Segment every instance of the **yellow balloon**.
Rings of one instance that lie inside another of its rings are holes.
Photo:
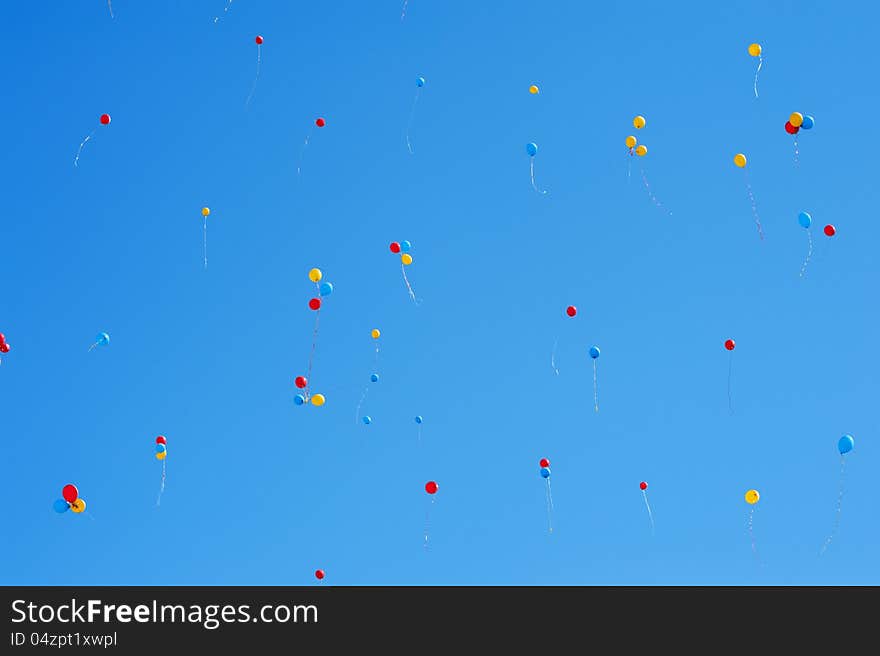
[[[163,460],[166,458],[167,452],[162,451],[164,452],[158,452],[155,454],[157,459],[159,460]]]
[[[646,121],[644,117],[638,114],[633,120],[633,125],[636,129],[640,129],[646,126]]]
[[[81,513],[85,510],[86,504],[84,500],[78,497],[70,506],[73,512],[77,513]]]
[[[745,154],[739,153],[734,156],[734,162],[737,167],[744,168],[746,165],[747,160]]]
[[[321,394],[316,394],[311,397],[312,404],[319,407],[325,405],[325,397]]]
[[[758,491],[754,489],[749,489],[745,494],[745,499],[748,504],[752,505],[756,504],[759,500],[760,496]]]
[[[639,145],[636,149],[635,151],[638,156],[643,156],[647,154],[648,150],[646,146],[644,145]]]
[[[749,44],[748,50],[749,54],[753,57],[759,57],[762,52],[762,48],[760,44],[756,43]]]
[[[210,208],[206,207],[203,207],[201,211],[202,215],[206,217],[210,214]]]
[[[413,261],[413,259],[411,255],[407,253],[401,255],[401,260],[404,265],[410,265]]]
[[[309,279],[313,282],[317,283],[322,279],[323,275],[320,269],[316,268],[312,268],[308,273]]]
[[[371,332],[371,336],[373,339],[377,339],[380,337],[380,333],[379,329],[374,328]]]
[[[531,85],[529,88],[529,93],[533,95],[538,94],[539,92],[539,88],[535,85]]]
[[[626,139],[626,146],[631,149],[635,147],[637,143],[637,141],[636,137],[632,136],[627,136]]]
[[[802,114],[798,112],[794,112],[790,115],[789,122],[793,127],[801,127],[803,122],[804,118]]]

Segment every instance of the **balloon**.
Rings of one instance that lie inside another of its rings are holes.
[[[762,53],[762,48],[760,44],[756,43],[753,43],[748,46],[748,51],[750,56],[755,57],[759,57]]]
[[[312,404],[319,407],[325,405],[325,397],[321,394],[315,394],[311,399]]]
[[[566,309],[566,313],[568,317],[573,317],[577,314],[577,310],[575,306],[568,306]]]
[[[379,338],[381,333],[380,333],[379,329],[378,329],[373,328],[371,332],[371,336],[374,340]]]
[[[790,134],[796,134],[799,130],[800,128],[792,125],[790,122],[786,122],[785,125],[785,130]]]
[[[729,351],[730,351],[734,350],[735,346],[735,341],[732,339],[727,339],[724,343],[724,347]]]
[[[412,256],[407,253],[401,255],[401,262],[405,265],[410,265],[413,261],[413,260]]]
[[[324,118],[318,117],[315,122],[316,126],[320,128],[324,127],[326,123]]]
[[[1,344],[5,343],[6,339],[4,334],[2,333],[0,333],[0,344]]]
[[[533,95],[538,94],[539,92],[539,87],[535,85],[531,85],[529,88],[529,93]]]
[[[835,235],[836,231],[835,225],[829,224],[823,228],[824,234],[830,237]]]
[[[58,514],[63,513],[69,510],[70,506],[66,500],[62,499],[56,499],[53,504],[53,508]]]
[[[321,296],[329,296],[333,291],[333,287],[332,283],[328,282],[322,282],[320,286],[319,291]]]
[[[803,122],[804,117],[801,113],[797,112],[793,112],[790,116],[789,123],[796,128],[800,128]]]
[[[158,460],[163,460],[167,457],[167,452],[157,452],[155,455]]]
[[[78,497],[78,491],[75,485],[71,484],[63,486],[62,494],[62,498],[69,503],[73,503]]]
[[[211,214],[209,213],[211,212],[210,208],[206,207],[203,207],[201,211],[202,215],[205,217],[206,217]]]
[[[308,277],[312,282],[317,283],[322,279],[323,275],[321,270],[317,268],[312,268],[308,273]]]
[[[734,162],[737,167],[744,168],[746,165],[747,160],[745,154],[739,153],[734,156]]]
[[[363,423],[367,425],[369,425],[372,421],[371,417],[369,416],[364,416],[362,419]]]
[[[811,116],[807,115],[803,117],[803,121],[800,127],[803,129],[808,130],[813,128],[815,123],[814,118]]]
[[[749,489],[745,494],[745,499],[748,504],[752,505],[756,504],[759,500],[760,496],[758,491],[754,489]]]
[[[647,154],[648,150],[646,146],[642,144],[638,145],[635,151],[638,156],[643,156]]]
[[[853,450],[854,446],[854,440],[852,436],[847,434],[840,438],[838,444],[838,448],[841,455],[849,452]]]
[[[400,243],[401,252],[404,253],[409,253],[412,247],[412,243],[407,240],[405,240]]]
[[[80,513],[85,510],[86,504],[84,500],[78,498],[73,502],[71,504],[71,509],[76,513]]]
[[[640,489],[643,491],[647,489],[648,485],[646,482],[642,481],[639,485]]]
[[[424,87],[425,83],[425,79],[422,77],[417,77],[417,78],[416,82],[418,87]]]
[[[10,351],[11,347],[12,346],[5,342],[1,344],[0,345],[0,353],[7,353]]]
[[[106,345],[110,343],[110,336],[106,333],[99,333],[96,337],[96,342],[100,345]]]
[[[545,479],[550,477],[550,472],[549,468],[545,467],[541,467],[540,471],[540,475]]]
[[[255,38],[255,43],[258,45],[262,45],[263,43],[263,37],[259,35],[258,34]]]
[[[371,382],[378,382],[379,378],[379,375],[375,373],[372,373],[370,377]]]
[[[325,575],[325,572],[321,569],[319,569],[315,571],[315,577],[320,580],[324,579]]]
[[[160,435],[156,439],[156,443],[159,444],[167,444],[167,441],[165,437]]]
[[[99,120],[102,125],[106,125],[110,124],[111,120],[111,119],[110,115],[105,113],[101,115]]]
[[[305,399],[304,395],[300,394],[296,394],[294,398],[294,403],[297,405],[302,405],[305,403]]]
[[[312,298],[311,300],[310,298],[308,305],[310,309],[317,311],[321,306],[321,300],[318,298]]]
[[[423,417],[419,415],[417,415],[414,420],[418,424],[422,424],[423,422]]]
[[[400,243],[396,242],[392,242],[390,245],[390,249],[392,253],[400,253],[401,249]]]
[[[528,143],[526,146],[526,151],[529,156],[535,156],[538,150],[537,144],[533,143]]]
[[[427,493],[433,495],[438,491],[438,485],[435,481],[430,481],[425,484],[425,489]]]
[[[550,465],[550,461],[546,458],[541,458],[539,462],[539,466],[543,468],[548,468]]]
[[[633,125],[636,129],[640,129],[646,126],[646,121],[644,117],[638,114],[633,120]]]
[[[166,452],[167,448],[166,445],[162,444],[156,444],[155,449],[157,453],[162,453]]]
[[[810,214],[806,212],[800,212],[798,216],[798,222],[803,228],[808,229],[811,225],[812,219]]]
[[[303,376],[297,376],[294,381],[296,387],[302,389],[306,387],[308,382],[306,378]]]
[[[637,140],[635,136],[627,136],[625,142],[627,147],[631,149],[635,147],[637,143]]]
[[[600,352],[599,348],[595,346],[591,346],[589,350],[589,354],[591,358],[596,359],[600,356]]]

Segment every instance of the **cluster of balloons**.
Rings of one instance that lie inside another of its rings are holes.
[[[815,123],[814,118],[809,115],[805,115],[799,112],[793,112],[784,126],[787,133],[792,134],[797,134],[800,129],[808,130],[813,128]]]
[[[0,353],[7,354],[11,349],[11,347],[6,341],[4,333],[0,333]]]
[[[76,513],[81,513],[85,510],[86,504],[84,500],[79,497],[78,490],[76,486],[72,484],[66,484],[62,490],[62,499],[57,499],[53,505],[55,511],[60,514],[65,512],[69,509]]]
[[[155,455],[158,460],[164,461],[167,456],[167,439],[161,435],[156,437]]]
[[[322,305],[322,298],[329,296],[333,291],[333,287],[332,283],[326,281],[322,281],[323,275],[322,271],[317,268],[312,268],[308,274],[310,280],[316,284],[319,296],[311,298],[308,303],[309,308],[315,311],[319,310]]]
[[[411,242],[405,240],[401,242],[392,242],[389,247],[391,252],[395,254],[400,254],[401,263],[406,266],[412,264],[413,258],[410,252],[412,248]]]
[[[637,145],[637,138],[632,135],[626,137],[625,142],[631,156],[634,153],[639,156],[644,156],[647,154],[648,150],[646,146],[642,144]],[[638,114],[633,120],[633,126],[637,129],[641,129],[645,127],[646,121],[644,117]]]
[[[323,394],[308,395],[308,392],[298,393],[294,398],[295,405],[302,405],[309,401],[315,406],[319,407],[324,405],[326,400]],[[294,382],[296,387],[303,390],[308,386],[308,381],[306,377],[300,375],[295,378]]]

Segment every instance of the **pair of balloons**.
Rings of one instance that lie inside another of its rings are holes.
[[[326,401],[324,395],[319,393],[320,394],[315,394],[310,397],[311,404],[317,407],[320,407],[324,405]],[[305,395],[301,394],[297,394],[294,398],[295,405],[302,405],[306,403],[306,399]]]
[[[389,247],[391,252],[397,254],[401,254],[401,262],[405,265],[410,265],[413,261],[410,251],[413,245],[407,240],[400,242],[392,242]]]
[[[167,441],[165,437],[160,435],[155,439],[156,445],[155,449],[156,453],[156,458],[159,460],[164,460],[167,456]]]
[[[627,136],[625,142],[627,147],[631,151],[635,152],[639,156],[643,156],[647,154],[648,150],[646,146],[642,144],[637,145],[637,140],[635,136],[629,135],[631,136]]]
[[[69,509],[76,513],[84,512],[86,505],[85,501],[80,498],[77,487],[72,484],[66,484],[62,490],[62,498],[55,501],[53,505],[54,510],[58,513],[64,513]]]
[[[803,211],[798,214],[798,224],[805,229],[809,229],[811,227],[812,219],[811,215],[807,212]],[[836,230],[835,226],[831,224],[824,225],[823,231],[825,235],[831,237],[836,234]]]
[[[549,468],[550,466],[550,462],[548,458],[543,458],[539,460],[540,474],[543,478],[548,479],[551,473]]]

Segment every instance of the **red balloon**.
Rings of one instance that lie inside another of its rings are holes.
[[[62,495],[65,501],[69,503],[73,503],[77,500],[78,496],[78,491],[75,485],[69,484],[64,486],[62,491]]]
[[[550,462],[547,458],[542,458],[539,462],[540,467],[544,468],[548,468],[550,466]]]
[[[832,225],[830,224],[825,226],[823,230],[825,235],[830,236],[828,237],[834,236],[836,232],[836,228]],[[3,336],[1,335],[0,335],[1,338]]]
[[[7,353],[10,351],[11,347],[9,344],[4,342],[4,343],[0,344],[0,353]]]
[[[5,335],[2,333],[0,333],[0,344],[6,343],[5,342]]]
[[[325,575],[324,571],[321,569],[317,569],[315,572],[315,577],[320,580],[324,579]]]
[[[425,484],[425,489],[427,493],[432,495],[436,493],[438,489],[438,485],[435,481],[430,481]]]
[[[102,125],[106,125],[110,124],[111,120],[111,119],[110,115],[105,113],[100,116],[100,122]]]
[[[570,317],[574,317],[577,313],[577,310],[575,306],[568,306],[566,310],[566,314]]]
[[[167,442],[165,437],[161,435],[156,438],[156,443],[159,444],[167,445]]]
[[[321,300],[318,298],[311,298],[308,304],[311,310],[318,310],[321,306]]]
[[[729,339],[725,341],[724,346],[728,351],[730,351],[734,350],[735,346],[735,341],[731,339]]]
[[[400,244],[397,242],[392,242],[390,245],[390,249],[392,253],[399,253],[401,249]]]
[[[315,122],[316,126],[320,128],[325,126],[325,119],[318,117]]]
[[[785,130],[790,134],[795,134],[799,131],[799,127],[794,127],[791,123],[787,121],[785,125]]]
[[[295,381],[294,380],[296,387],[301,389],[306,387],[307,383],[307,379],[303,376],[296,376]]]
[[[645,490],[647,489],[648,485],[646,482],[642,481],[639,485],[640,489],[644,491]]]
[[[259,35],[257,37],[256,35],[255,41],[257,45],[262,45],[263,41],[263,37]]]

